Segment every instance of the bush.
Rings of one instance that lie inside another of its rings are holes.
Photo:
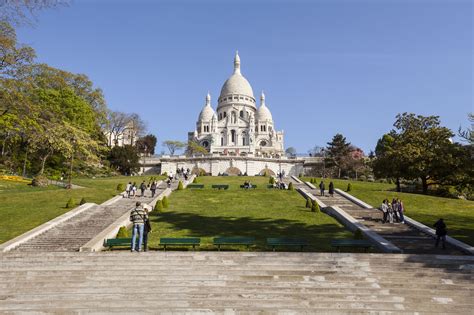
[[[183,190],[184,188],[183,183],[180,181],[179,181],[177,190]]]
[[[305,207],[307,208],[311,208],[312,204],[311,200],[312,199],[308,198],[306,199],[306,203]]]
[[[167,197],[168,196],[165,196],[162,198],[162,202],[163,208],[168,208],[169,206],[169,201]]]
[[[319,204],[315,201],[317,200],[313,200],[312,202],[311,209],[312,212],[320,213],[320,209]]]
[[[299,176],[300,178],[303,177],[303,173],[299,173]]]
[[[66,206],[66,208],[73,208],[76,204],[73,198],[70,198],[67,203]]]
[[[349,192],[352,190],[352,186],[351,183],[348,183],[346,191]]]
[[[165,173],[162,173],[162,175],[168,177],[168,173],[167,172],[163,172]]]
[[[39,187],[43,187],[48,186],[48,181],[47,177],[40,175],[35,177],[34,177],[32,181],[32,186]]]
[[[199,176],[205,176],[206,174],[204,170],[200,170],[199,172]]]
[[[197,182],[198,184],[197,177],[194,178],[192,183],[196,184]]]
[[[159,199],[155,205],[154,210],[158,212],[162,211],[163,209],[163,203],[161,199],[160,200]]]
[[[121,183],[117,185],[116,189],[118,192],[122,192],[126,189],[124,189],[124,185]]]
[[[269,184],[274,184],[275,182],[275,181],[274,177],[270,177],[269,182]]]
[[[359,229],[357,229],[354,233],[354,239],[359,240],[363,239],[363,235],[361,230]]]
[[[121,226],[119,229],[118,234],[117,232],[116,238],[128,238],[130,237],[128,229],[124,226]]]
[[[293,184],[291,181],[288,186],[288,190],[293,191],[294,189]]]
[[[371,175],[370,174],[367,178],[367,181],[370,182],[374,182],[375,181],[373,176]]]
[[[347,180],[349,180],[349,176],[343,176],[342,179]]]
[[[83,197],[80,201],[79,205],[83,205],[83,204],[87,203],[86,199],[84,198]]]
[[[366,181],[366,179],[367,179],[365,175],[360,175],[358,178],[359,181]]]

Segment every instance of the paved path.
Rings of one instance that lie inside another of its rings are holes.
[[[123,198],[109,205],[96,205],[60,224],[50,229],[45,232],[13,249],[14,251],[29,252],[44,252],[67,251],[78,251],[80,247],[84,245],[94,237],[123,215],[132,209],[137,201],[148,203],[152,202],[151,193],[148,189],[145,193],[145,197]],[[167,188],[166,183],[162,182],[158,187],[155,197]],[[172,190],[177,188],[178,182],[176,180],[172,185]],[[137,196],[141,194],[138,190]]]
[[[329,197],[328,191],[324,192],[326,196],[320,196],[320,190],[311,188],[304,184],[300,184],[291,179],[294,186],[304,188],[309,192],[318,198],[328,206],[338,206],[347,213],[366,226],[380,235],[387,240],[391,242],[405,253],[430,254],[459,255],[463,255],[463,253],[455,248],[451,247],[447,244],[447,250],[434,248],[434,239],[430,236],[408,225],[399,223],[382,223],[382,213],[376,209],[367,209],[363,208],[351,201],[336,193],[335,192],[334,197]],[[326,186],[329,185],[329,182],[325,182]]]
[[[230,314],[262,311],[266,313],[347,314],[454,314],[471,314],[474,307],[474,257],[417,255],[259,252],[161,252],[136,253],[114,251],[91,253],[25,253],[11,252],[0,255],[0,314],[21,313],[79,313],[83,314],[106,313],[136,314],[141,313],[223,313]]]

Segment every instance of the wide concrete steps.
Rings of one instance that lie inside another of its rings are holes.
[[[474,257],[456,256],[393,255],[373,254],[229,252],[159,252],[137,253],[116,252],[82,253],[67,252],[43,253],[11,252],[0,256],[0,313],[124,313],[241,313],[270,312],[345,314],[381,313],[386,314],[469,314],[474,306]]]

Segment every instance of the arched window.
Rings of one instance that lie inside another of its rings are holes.
[[[203,141],[202,144],[203,147],[207,148],[209,145],[208,141]]]
[[[232,123],[236,123],[236,112],[234,111],[232,111],[231,116],[231,121]]]
[[[226,116],[226,112],[224,112],[223,115],[224,119]]]
[[[219,113],[219,120],[223,119],[222,118],[222,113]]]
[[[221,137],[221,146],[225,145],[224,144],[224,139],[225,138]]]
[[[243,118],[244,118],[244,112],[242,109],[240,112],[240,117]]]
[[[263,139],[260,143],[260,146],[263,147],[267,146],[267,142],[264,140]]]
[[[235,130],[231,130],[231,142],[234,143],[235,143],[236,134]]]

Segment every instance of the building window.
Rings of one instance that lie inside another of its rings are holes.
[[[202,144],[203,147],[207,148],[209,145],[208,141],[203,141]]]
[[[264,140],[260,142],[260,146],[263,147],[267,146],[267,142]]]
[[[242,145],[245,146],[246,144],[246,135],[244,134],[242,138]]]
[[[224,144],[224,139],[225,138],[221,137],[221,146],[225,145]]]
[[[236,134],[235,130],[231,130],[231,142],[234,143],[235,143],[235,134]]]
[[[231,121],[232,123],[236,123],[236,113],[234,110],[231,114]]]
[[[242,109],[240,112],[240,117],[243,118],[244,118],[244,112]]]
[[[223,115],[224,119],[226,116],[226,112],[224,112]]]
[[[219,120],[223,119],[222,118],[222,114],[220,112],[219,114]]]

